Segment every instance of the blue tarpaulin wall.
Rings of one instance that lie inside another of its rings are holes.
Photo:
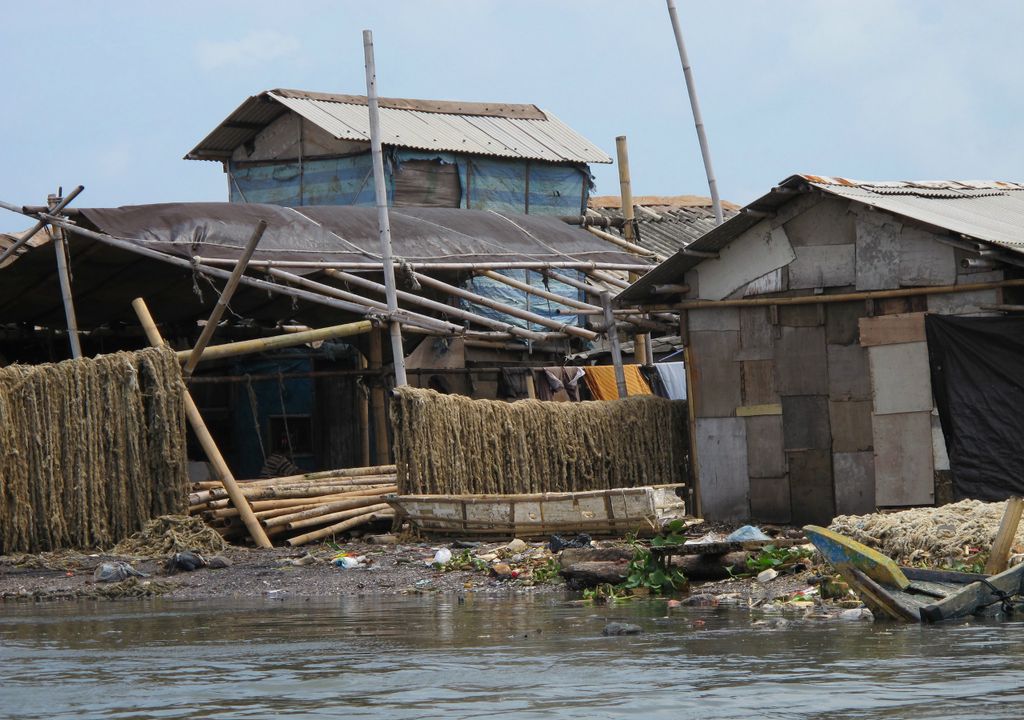
[[[465,284],[466,289],[509,306],[529,311],[565,324],[580,325],[582,317],[578,315],[562,314],[555,311],[569,309],[564,305],[531,295],[487,277],[475,276]],[[580,300],[581,291],[571,286],[552,280],[545,281],[545,277],[538,272],[526,270],[500,270],[500,274],[573,300]],[[506,315],[496,310],[461,299],[461,307],[475,313],[524,328],[540,332],[547,332],[551,329],[521,319]],[[577,271],[565,270],[567,276],[582,279],[581,274]]]
[[[575,215],[584,212],[592,181],[586,166],[557,164],[534,161],[389,149],[385,154],[385,173],[389,204],[393,203],[394,173],[400,172],[402,162],[413,160],[431,160],[457,166],[461,188],[460,207],[513,213]],[[370,152],[342,157],[281,162],[252,165],[230,161],[229,166],[229,195],[231,202],[267,203],[288,206],[319,205],[373,205],[375,201]]]

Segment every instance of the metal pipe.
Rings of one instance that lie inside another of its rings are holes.
[[[222,317],[257,246],[267,227],[266,221],[260,219],[232,272],[192,351],[188,356],[182,370],[183,374],[186,379],[191,375],[217,327]]]
[[[716,181],[711,161],[710,152],[699,104],[694,80],[678,18],[675,0],[666,0],[686,84],[708,182],[717,226],[722,224],[724,219]]]
[[[398,309],[388,209],[387,195],[383,164],[378,97],[377,92],[372,30],[363,30],[363,40],[368,107],[371,142],[371,151],[382,259],[388,311],[392,314]],[[393,316],[389,324],[394,363],[396,386],[407,386],[404,351],[400,324]]]

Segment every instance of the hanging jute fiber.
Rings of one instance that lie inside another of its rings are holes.
[[[859,516],[838,516],[831,522],[830,529],[849,536],[891,557],[903,565],[956,568],[985,563],[1006,507],[1006,502],[987,503],[975,500],[964,500],[959,502],[933,508],[921,508],[892,513],[882,513]],[[1013,543],[1015,549],[1024,548],[1024,524],[1022,524]]]
[[[64,548],[108,547],[142,527],[151,517],[168,514],[186,514],[188,489],[183,388],[180,366],[173,351],[165,349],[150,349],[35,366],[10,366],[0,371],[0,553],[49,551]]]
[[[391,401],[398,488],[404,494],[506,494],[594,490],[684,482],[687,450],[686,403],[653,397],[641,397],[610,401],[570,402],[478,400],[421,389],[399,388]]]

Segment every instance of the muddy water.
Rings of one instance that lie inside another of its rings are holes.
[[[776,628],[753,626],[756,616],[736,610],[667,611],[661,602],[629,603],[610,608],[581,607],[553,597],[474,598],[405,597],[380,599],[350,598],[327,602],[180,603],[152,602],[0,606],[0,716],[14,718],[428,718],[765,718],[1018,718],[1024,710],[1024,623],[969,622],[939,628],[798,620]],[[635,622],[646,628],[642,636],[606,638],[600,632],[608,620]]]

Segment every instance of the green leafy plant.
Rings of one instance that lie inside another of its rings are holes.
[[[465,570],[485,571],[488,567],[488,562],[474,556],[470,550],[467,549],[452,557],[448,562],[438,568],[445,572]]]
[[[605,583],[583,590],[583,596],[584,600],[600,603],[612,603],[631,599],[630,595],[622,590],[622,586],[617,586],[609,583]]]
[[[686,539],[684,534],[685,528],[685,523],[681,520],[673,520],[665,525],[660,534],[651,539],[651,547],[661,547],[679,545],[683,544]]]
[[[687,580],[684,573],[678,569],[664,565],[647,549],[639,545],[634,545],[634,557],[627,567],[627,579],[621,586],[627,589],[638,589],[645,588],[652,593],[661,595],[684,589],[687,585]]]
[[[534,569],[532,573],[532,579],[537,583],[548,583],[560,579],[559,573],[562,567],[556,558],[552,557],[546,560],[544,564]]]
[[[773,545],[767,545],[757,554],[747,559],[746,563],[748,570],[755,574],[767,569],[784,570],[812,557],[813,552],[804,548],[797,547],[787,548],[780,548]]]

